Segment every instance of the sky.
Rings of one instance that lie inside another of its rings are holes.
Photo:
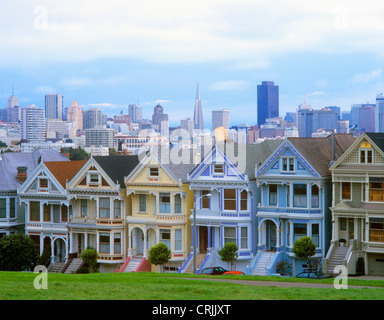
[[[246,124],[253,125],[257,123],[257,85],[264,81],[274,81],[280,92],[280,117],[289,111],[295,111],[304,100],[315,109],[336,105],[347,112],[354,103],[375,103],[376,95],[384,91],[384,42],[382,38],[384,31],[384,2],[369,0],[363,1],[243,0],[198,0],[192,1],[168,0],[107,0],[58,1],[48,0],[0,1],[0,108],[6,107],[13,86],[21,108],[30,103],[43,108],[45,93],[62,93],[65,107],[76,101],[85,109],[99,107],[110,116],[122,112],[127,113],[128,104],[140,103],[143,109],[143,117],[150,119],[157,103],[161,104],[169,115],[171,126],[180,125],[180,119],[192,118],[198,82],[206,127],[210,129],[212,109],[230,109],[230,125]]]

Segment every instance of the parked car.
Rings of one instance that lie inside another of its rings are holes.
[[[315,269],[304,269],[302,272],[296,275],[297,278],[303,278],[320,279],[330,278],[333,276],[327,275],[323,275],[319,270]]]
[[[204,268],[200,273],[200,274],[209,275],[221,275],[228,271],[221,267],[210,267],[208,268]]]
[[[245,273],[240,271],[228,271],[223,274],[225,275],[245,275]]]

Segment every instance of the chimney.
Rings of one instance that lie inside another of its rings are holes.
[[[17,177],[16,177],[19,182],[23,183],[27,178],[27,167],[23,166],[19,166],[18,168],[17,166]]]

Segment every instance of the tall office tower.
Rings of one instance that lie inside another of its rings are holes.
[[[312,137],[313,127],[313,117],[314,111],[310,109],[298,109],[297,112],[297,117],[298,129],[299,137]]]
[[[68,107],[67,119],[67,123],[68,122],[76,123],[76,129],[79,130],[83,130],[83,114],[81,106],[78,105],[77,101],[73,101],[71,106]]]
[[[338,126],[338,112],[336,111],[332,111],[327,107],[320,110],[314,110],[313,114],[313,118],[312,133],[316,132],[320,129],[329,130],[337,130]]]
[[[159,104],[154,107],[154,113],[152,116],[152,123],[156,131],[164,133],[166,135],[168,123],[168,114],[163,113],[163,107]]]
[[[181,122],[181,129],[182,129],[186,130],[192,137],[193,133],[194,125],[193,120],[192,120],[189,118],[185,119],[182,119]]]
[[[360,130],[364,130],[366,132],[375,132],[375,113],[376,107],[374,107],[370,105],[363,105],[359,110],[359,128]]]
[[[142,120],[142,107],[139,105],[134,104],[130,104],[129,106],[128,104],[128,113],[132,122],[137,122],[141,120]]]
[[[60,94],[49,94],[45,95],[45,114],[47,119],[62,119],[63,114],[63,96]]]
[[[350,125],[355,127],[358,128],[359,124],[359,110],[362,106],[362,104],[353,104],[351,107],[351,113],[350,111],[351,116]]]
[[[384,96],[381,92],[376,98],[376,103],[375,122],[375,132],[384,132]]]
[[[262,81],[262,84],[257,86],[257,122],[258,126],[265,124],[266,119],[271,118],[275,118],[279,116],[279,86],[275,85],[273,81]]]
[[[7,122],[18,122],[20,119],[20,111],[18,98],[14,95],[14,91],[12,88],[12,97],[11,95],[8,99],[8,105],[6,114]]]
[[[193,119],[194,123],[194,129],[204,130],[204,122],[203,117],[202,106],[200,97],[199,84],[197,84],[197,89],[195,102],[194,117]]]
[[[91,128],[102,126],[106,124],[106,114],[103,114],[99,108],[91,108],[84,112],[83,113],[83,129],[93,129]]]
[[[21,110],[21,138],[26,140],[29,142],[45,142],[45,120],[44,109],[38,108],[34,105],[28,105]]]
[[[212,110],[212,133],[216,128],[221,127],[222,127],[227,130],[229,129],[229,110],[227,109],[224,109],[220,110]]]

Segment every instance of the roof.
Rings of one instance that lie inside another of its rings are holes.
[[[365,133],[375,144],[378,147],[384,152],[384,133]]]
[[[357,139],[350,134],[334,134],[334,159],[332,159],[332,134],[324,138],[300,138],[294,137],[288,138],[289,141],[312,167],[322,176],[329,176],[330,174],[329,168],[332,161],[336,161],[355,141]]]
[[[139,163],[139,159],[138,155],[119,155],[117,156],[93,156],[93,159],[97,162],[110,178],[113,181],[119,183],[121,188],[125,188],[124,177],[128,176],[131,172]]]
[[[58,161],[69,162],[69,159],[62,154],[50,148],[42,149],[38,149],[31,153],[21,152],[16,152],[4,153],[1,155],[0,166],[0,190],[6,191],[17,190],[22,184],[16,179],[17,173],[17,167],[22,166],[27,167],[27,175],[32,174],[33,170],[38,166],[41,155],[44,162],[49,161]]]
[[[66,182],[71,180],[76,174],[84,165],[87,161],[88,160],[76,160],[74,161],[58,161],[44,162],[44,164],[48,169],[54,176],[59,183],[65,188],[66,188]]]

